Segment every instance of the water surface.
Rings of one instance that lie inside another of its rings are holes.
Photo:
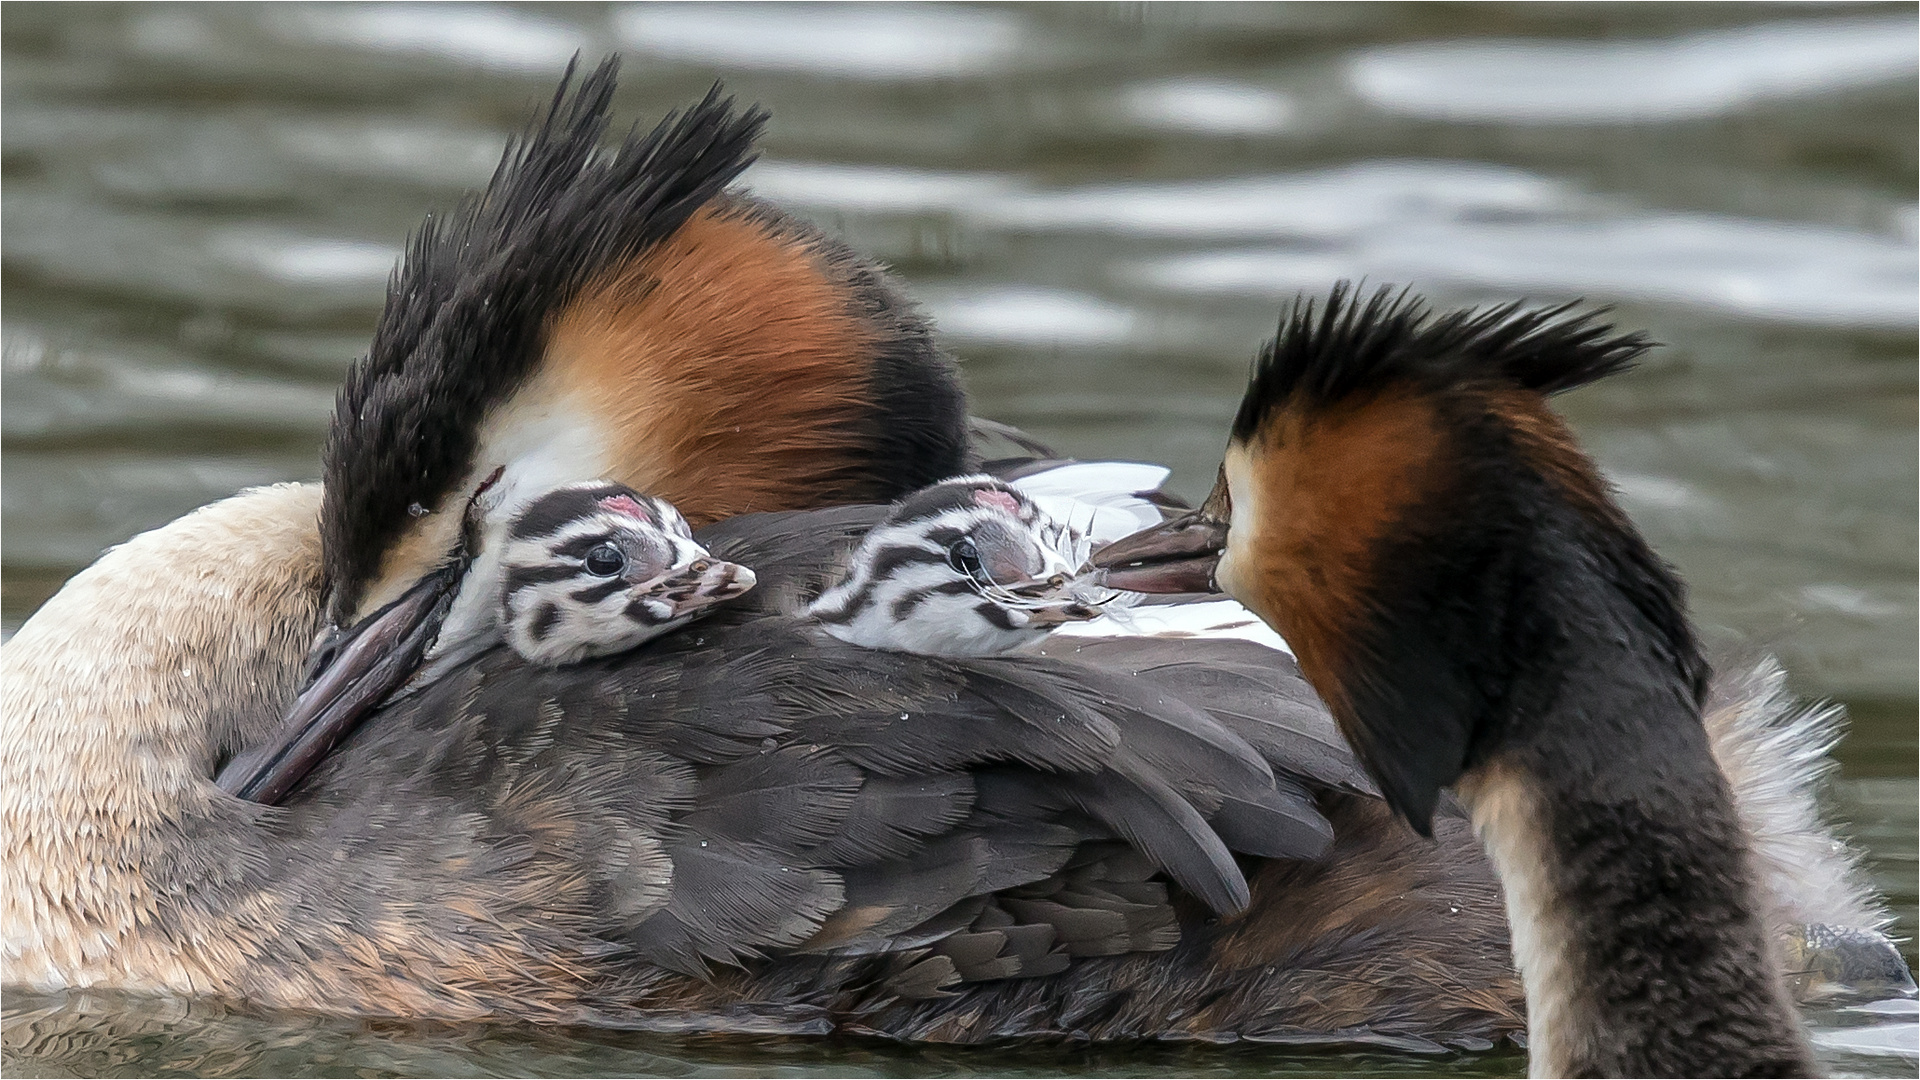
[[[1075,453],[1163,460],[1189,495],[1209,483],[1249,357],[1287,298],[1345,277],[1409,284],[1440,303],[1591,298],[1668,344],[1637,372],[1565,398],[1565,408],[1656,545],[1690,580],[1696,617],[1719,645],[1779,652],[1800,692],[1844,700],[1855,718],[1833,795],[1911,938],[1915,932],[1916,380],[1916,18],[1913,6],[1317,5],[1287,6],[850,7],[5,5],[3,23],[4,576],[0,617],[10,629],[105,546],[253,483],[313,477],[334,383],[364,346],[406,231],[487,177],[503,143],[574,52],[627,54],[621,114],[648,123],[720,78],[774,112],[764,158],[746,182],[895,266],[933,313],[984,414],[1027,427]],[[1521,1072],[1519,1056],[1303,1056],[1273,1049],[973,1054],[816,1042],[728,1048],[602,1033],[533,1033],[233,1016],[203,1005],[8,998],[9,1071],[787,1074]],[[1911,1074],[1907,1058],[1844,1056],[1833,1067]],[[1828,1013],[1822,1031],[1852,1032],[1872,1015]]]

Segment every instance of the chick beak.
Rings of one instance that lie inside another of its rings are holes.
[[[1027,611],[1029,627],[1054,627],[1073,622],[1087,621],[1101,615],[1101,610],[1067,597],[1059,603]]]
[[[678,620],[753,589],[757,579],[753,571],[746,566],[712,558],[700,558],[635,586],[633,594],[649,604],[665,607],[664,618]]]
[[[427,575],[399,598],[346,630],[334,629],[324,634],[310,654],[307,682],[273,737],[231,759],[214,780],[228,794],[266,804],[275,804],[394,691],[406,682],[435,640],[467,567],[462,559]]]
[[[1215,517],[1206,505],[1198,510],[1125,537],[1095,552],[1088,565],[1102,572],[1094,579],[1111,589],[1150,593],[1219,592],[1213,576],[1227,539],[1228,522]]]
[[[1067,623],[1091,620],[1101,614],[1100,609],[1089,602],[1084,594],[1088,591],[1086,583],[1074,575],[1061,560],[1052,560],[1047,570],[1054,571],[1047,577],[1030,577],[1004,586],[1008,592],[1022,599],[1035,602],[1037,606],[1023,608],[1029,627],[1056,627]],[[1094,592],[1109,595],[1105,590],[1095,588]]]

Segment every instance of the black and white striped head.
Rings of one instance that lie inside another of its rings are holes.
[[[533,500],[513,518],[499,541],[498,617],[507,643],[530,661],[557,665],[625,651],[668,631],[709,606],[744,593],[756,583],[751,569],[711,557],[692,537],[688,523],[671,504],[608,481],[592,481],[561,486]]]
[[[1094,618],[1108,592],[1074,578],[1088,553],[1089,543],[1080,532],[1042,511],[1032,500],[1005,483],[983,475],[950,479],[907,496],[862,541],[849,559],[845,577],[810,606],[806,612],[837,638],[867,647],[945,655],[989,655],[1031,643],[1062,623]]]

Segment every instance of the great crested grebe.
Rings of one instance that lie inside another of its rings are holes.
[[[810,1031],[832,1028],[952,1042],[1024,1035],[1481,1044],[1522,1024],[1495,879],[1462,820],[1436,818],[1432,844],[1399,829],[1303,679],[1274,653],[1240,642],[1078,639],[1048,643],[1049,656],[934,657],[841,643],[760,602],[817,576],[886,510],[829,504],[886,501],[969,468],[963,399],[926,326],[878,269],[764,204],[720,190],[745,161],[756,122],[712,97],[678,121],[596,158],[613,79],[602,67],[512,151],[485,195],[421,235],[396,278],[372,351],[349,375],[328,441],[325,482],[245,492],[125,543],[76,576],[0,650],[0,922],[9,985],[198,993],[329,1012]],[[504,516],[556,486],[602,477],[671,501],[715,555],[762,571],[755,591],[633,652],[556,669],[498,648],[459,658],[460,614],[494,594],[460,554],[467,506],[482,490]],[[229,797],[210,779],[242,747],[264,752],[280,806]],[[1272,826],[1236,860],[1209,817],[1249,815]],[[1784,885],[1773,908],[1868,924],[1876,913],[1852,890],[1835,906],[1793,907]],[[1712,722],[1734,732],[1783,721],[1738,697]],[[1830,848],[1819,874],[1855,880]]]
[[[1218,485],[1195,514],[1110,546],[1097,557],[1116,586],[1186,588],[1209,577],[1280,630],[1394,808],[1427,834],[1442,787],[1455,786],[1491,856],[1507,896],[1516,960],[1526,986],[1534,1076],[1810,1075],[1814,1065],[1767,935],[1767,911],[1750,842],[1702,718],[1710,676],[1683,609],[1681,585],[1634,529],[1545,397],[1624,369],[1650,345],[1567,309],[1430,314],[1420,303],[1384,290],[1362,303],[1341,287],[1320,308],[1298,303],[1259,362],[1236,417]]]

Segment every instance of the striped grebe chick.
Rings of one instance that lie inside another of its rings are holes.
[[[505,641],[527,660],[554,666],[624,652],[678,627],[713,605],[740,595],[756,584],[752,569],[713,557],[692,536],[690,525],[672,504],[607,480],[567,484],[535,499],[502,530],[497,579],[498,613]]]
[[[1103,603],[1119,594],[1075,579],[1091,543],[1084,532],[1053,516],[1012,485],[987,475],[970,475],[935,484],[905,497],[862,539],[847,561],[844,577],[808,606],[805,612],[835,638],[862,646],[939,655],[992,655],[1035,643],[1061,624],[1096,618]]]

